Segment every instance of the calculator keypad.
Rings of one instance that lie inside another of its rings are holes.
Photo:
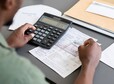
[[[51,47],[58,39],[63,33],[65,30],[59,29],[55,27],[45,25],[45,24],[36,23],[34,26],[36,27],[36,30],[34,31],[35,35],[32,40],[32,42],[42,47],[47,48],[51,48]]]

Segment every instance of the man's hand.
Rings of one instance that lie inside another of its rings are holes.
[[[79,50],[79,56],[82,63],[82,66],[87,67],[88,66],[96,68],[99,62],[99,60],[101,56],[101,47],[97,44],[99,43],[97,43],[92,39],[87,39],[89,40],[85,41],[84,45],[81,45],[78,50]]]
[[[23,25],[16,30],[8,37],[7,42],[10,47],[15,48],[22,47],[23,46],[30,40],[34,37],[34,34],[26,35],[24,34],[27,29],[32,28],[34,31],[35,29],[35,27],[30,24],[26,23],[28,24]]]
[[[87,39],[89,40],[85,41],[84,45],[81,45],[78,50],[79,52],[79,57],[82,63],[82,65],[80,73],[78,77],[75,82],[75,84],[93,84],[93,79],[96,68],[99,62],[99,60],[101,56],[101,47],[92,39]]]

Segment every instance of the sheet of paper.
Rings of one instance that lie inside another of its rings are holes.
[[[26,23],[34,24],[41,16],[44,12],[45,12],[59,16],[63,15],[62,14],[60,11],[54,8],[44,5],[32,5],[34,6],[29,6],[21,8],[16,14],[14,18],[14,22],[13,23],[9,28],[10,30],[14,30],[21,26],[22,25]]]
[[[64,78],[70,74],[72,72],[78,68],[81,64],[78,57],[75,57],[70,54],[66,52],[60,48],[56,46],[55,45],[52,49],[51,47],[51,50],[41,49],[43,48],[38,47],[30,51],[30,53],[41,61],[49,67],[55,71]]]
[[[112,6],[102,3],[94,1],[93,2],[93,3],[88,7],[86,11],[97,14],[108,17],[114,19],[114,6]]]
[[[100,60],[104,63],[113,68],[114,68],[114,42],[113,44],[108,47],[108,48],[103,51],[102,56]]]
[[[83,42],[89,38],[91,37],[79,31],[74,28],[69,28],[68,30],[60,40],[49,50],[42,48],[38,47],[29,51],[30,53],[41,61],[52,69],[56,72],[61,76],[64,78],[71,74],[74,71],[81,65],[81,63],[79,59],[78,53],[78,49],[79,45],[83,44]],[[95,40],[97,41],[96,38]]]

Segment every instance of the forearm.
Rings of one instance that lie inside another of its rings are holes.
[[[93,84],[93,79],[95,71],[95,69],[91,67],[84,67],[82,66],[81,70],[77,79],[76,78],[75,84]]]

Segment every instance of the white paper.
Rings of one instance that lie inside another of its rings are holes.
[[[26,23],[34,24],[41,16],[44,12],[45,12],[59,16],[63,15],[62,14],[60,11],[54,8],[44,5],[32,5],[34,6],[29,6],[21,8],[16,14],[14,18],[14,22],[13,23],[9,28],[10,30],[14,30],[21,26],[22,25]]]
[[[114,6],[112,6],[98,2],[94,1],[93,2],[87,9],[87,11],[93,13],[97,14],[108,17],[114,19]]]
[[[102,56],[100,60],[104,63],[113,68],[114,68],[114,42],[113,44],[108,47],[108,48],[103,51]]]
[[[56,72],[61,76],[64,78],[66,77],[78,68],[81,64],[80,59],[79,61],[78,50],[79,45],[83,44],[83,42],[89,38],[91,38],[91,37],[79,31],[74,28],[69,28],[68,30],[62,38],[53,46],[50,50],[38,47],[29,51],[30,53],[41,61],[52,69]]]

